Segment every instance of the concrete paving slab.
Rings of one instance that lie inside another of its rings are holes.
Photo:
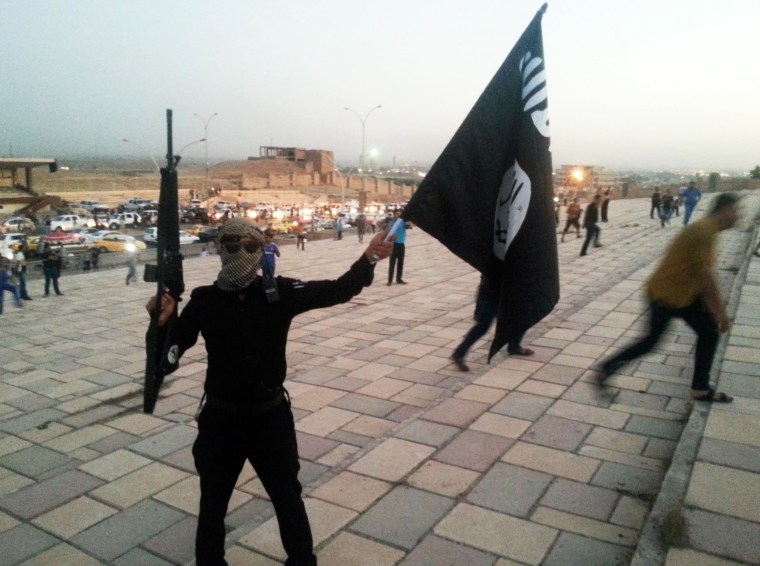
[[[31,525],[25,523],[0,533],[0,546],[4,563],[9,564],[18,564],[45,550],[55,546],[59,543],[58,539]]]
[[[398,486],[384,496],[372,507],[366,511],[351,526],[352,531],[392,545],[411,550],[449,510],[455,504],[451,499],[405,486]]]
[[[129,508],[110,517],[73,537],[72,542],[90,553],[107,562],[112,561],[184,519],[184,515],[180,512],[157,502],[149,500],[145,500]]]
[[[479,506],[519,517],[527,517],[538,500],[542,497],[553,480],[552,476],[520,467],[505,464],[497,463],[487,472],[467,496],[467,501]]]
[[[431,535],[422,540],[419,545],[400,562],[398,566],[427,566],[434,564],[441,566],[457,566],[465,564],[469,566],[492,566],[496,557],[492,554],[480,551],[475,549],[437,536]]]
[[[570,533],[562,533],[549,554],[542,564],[546,566],[563,566],[569,564],[582,564],[586,566],[608,566],[612,564],[625,564],[630,560],[631,550],[627,548],[622,547],[602,541],[587,538]]]
[[[404,552],[390,546],[347,532],[343,532],[338,535],[319,552],[318,557],[319,563],[328,566],[340,566],[350,564],[365,564],[371,566],[394,566],[404,556]]]

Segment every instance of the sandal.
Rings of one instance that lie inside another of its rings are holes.
[[[703,396],[697,397],[692,396],[693,401],[698,401],[714,403],[731,403],[734,398],[722,392],[715,391],[714,389],[709,389],[707,393]]]

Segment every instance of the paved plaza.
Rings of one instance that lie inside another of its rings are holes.
[[[579,258],[581,241],[570,235],[559,247],[562,298],[553,313],[529,332],[523,344],[537,351],[532,358],[497,356],[487,364],[488,339],[478,342],[467,360],[472,370],[464,374],[449,363],[451,352],[471,325],[478,274],[419,229],[408,232],[404,285],[386,286],[387,261],[378,266],[375,284],[347,304],[303,314],[294,320],[288,346],[288,379],[302,460],[301,479],[321,566],[461,566],[666,564],[670,566],[760,564],[760,260],[752,256],[760,194],[745,197],[743,226],[722,234],[718,275],[736,321],[719,348],[714,375],[737,400],[727,406],[688,402],[695,336],[683,322],[674,322],[655,351],[614,376],[602,391],[593,384],[590,367],[640,334],[646,320],[640,287],[681,223],[677,216],[666,229],[650,218],[648,198],[611,202],[609,223],[602,224],[602,246]],[[125,286],[126,267],[92,273],[65,273],[60,282],[64,297],[42,298],[42,280],[29,281],[32,302],[18,310],[7,295],[0,323],[0,565],[160,565],[192,563],[199,490],[190,450],[196,434],[194,416],[202,393],[206,356],[202,341],[184,356],[180,369],[166,380],[154,416],[141,413],[147,315],[143,306],[155,288],[147,283]],[[229,504],[227,561],[232,565],[275,566],[285,560],[273,511],[259,481],[247,465]],[[350,232],[344,239],[308,242],[304,253],[283,245],[277,273],[311,280],[338,277],[364,249]],[[214,281],[219,266],[218,257],[193,257],[184,262],[187,289]],[[709,207],[709,196],[700,205],[697,218]]]

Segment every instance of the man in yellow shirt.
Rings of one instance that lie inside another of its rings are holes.
[[[710,372],[720,333],[728,331],[730,324],[713,269],[718,232],[734,227],[739,218],[738,203],[739,197],[733,193],[721,193],[715,199],[711,210],[706,217],[686,227],[676,236],[653,274],[647,282],[647,292],[650,305],[650,320],[649,333],[603,363],[598,373],[598,380],[601,384],[611,375],[629,362],[644,355],[653,349],[672,318],[681,317],[697,334],[694,373],[692,383],[691,397],[696,400],[712,402],[731,402],[733,398],[711,388],[709,382]]]

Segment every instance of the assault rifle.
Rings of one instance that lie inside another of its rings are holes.
[[[182,263],[183,257],[180,253],[178,203],[178,180],[176,167],[181,157],[173,155],[172,131],[172,110],[167,108],[167,166],[161,169],[161,179],[158,212],[157,237],[157,265],[145,265],[144,281],[157,283],[157,307],[151,315],[151,320],[146,336],[146,364],[143,409],[145,413],[152,414],[158,398],[159,391],[165,377],[178,367],[178,353],[175,335],[177,316],[177,307],[165,327],[159,328],[158,323],[161,301],[165,292],[169,293],[178,304],[184,291],[184,284]]]

